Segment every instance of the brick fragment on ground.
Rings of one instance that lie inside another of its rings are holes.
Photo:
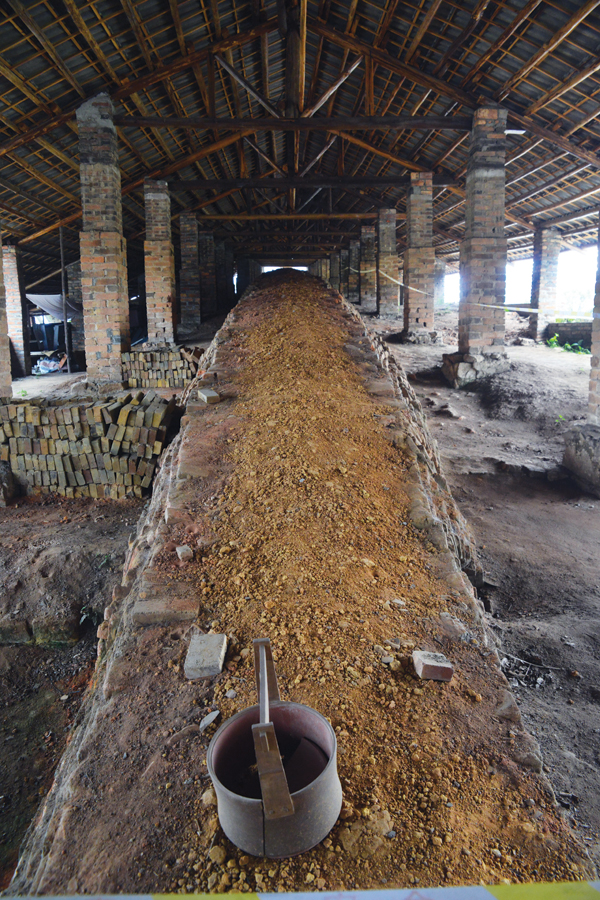
[[[209,388],[204,388],[198,391],[198,399],[208,404],[215,404],[219,402],[220,398],[219,394],[215,391]]]
[[[421,679],[426,680],[451,681],[454,672],[452,664],[443,654],[427,651],[415,650],[412,655],[414,668],[416,673]]]
[[[221,673],[224,661],[227,645],[227,635],[211,634],[204,634],[194,633],[191,639],[184,666],[185,677],[191,680],[213,677]]]

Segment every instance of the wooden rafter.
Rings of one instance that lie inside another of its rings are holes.
[[[523,65],[503,86],[497,93],[497,99],[502,100],[513,90],[515,86],[544,61],[600,4],[600,0],[588,0],[588,2],[575,13],[562,28],[557,31],[548,42]]]

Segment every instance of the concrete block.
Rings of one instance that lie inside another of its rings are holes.
[[[209,388],[203,388],[198,390],[198,399],[205,402],[207,404],[215,404],[219,402],[220,398],[219,394],[215,391]]]
[[[450,681],[453,675],[453,666],[443,654],[427,651],[419,650],[415,650],[412,654],[413,663],[416,674],[422,679],[426,680]]]
[[[192,680],[217,676],[222,671],[227,645],[227,635],[211,634],[204,634],[194,633],[191,639],[184,666],[185,677]]]

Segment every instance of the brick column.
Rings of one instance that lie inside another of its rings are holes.
[[[558,259],[562,246],[562,240],[558,231],[553,228],[543,229],[538,227],[534,234],[532,285],[531,296],[531,304],[538,312],[531,315],[530,320],[529,335],[536,340],[542,340],[548,322],[555,321],[558,313],[557,304],[557,281]]]
[[[434,275],[435,253],[433,246],[432,219],[433,215],[432,198],[432,173],[410,173],[411,182],[407,195],[406,213],[407,245],[404,255],[404,330],[410,333],[420,333],[432,330],[434,315]]]
[[[213,233],[208,231],[198,231],[199,264],[202,319],[216,315],[217,311],[217,294],[216,261],[215,245]]]
[[[340,252],[340,292],[347,300],[349,291],[348,289],[349,281],[349,249],[342,249]]]
[[[336,251],[329,254],[329,280],[331,287],[338,291],[340,290],[340,256],[338,251]]]
[[[434,266],[434,309],[443,308],[445,301],[445,288],[446,266],[445,261],[436,258]]]
[[[504,310],[492,307],[503,306],[505,299],[506,263],[506,241],[504,233],[505,207],[505,132],[507,111],[499,108],[482,108],[475,112],[470,140],[466,182],[466,214],[465,237],[460,246],[460,264],[461,280],[459,314],[459,352],[472,355],[502,350],[504,342]]]
[[[174,342],[175,263],[171,232],[171,209],[170,198],[167,182],[148,180],[144,183],[145,212],[146,224],[146,237],[144,248],[148,342],[152,343],[169,344]]]
[[[129,314],[126,251],[122,230],[121,183],[112,103],[108,95],[103,93],[84,103],[77,111],[83,228],[80,234],[80,248],[87,370],[90,381],[122,382],[121,354],[129,349]]]
[[[67,292],[70,303],[77,307],[77,312],[70,313],[72,350],[74,361],[80,371],[86,369],[84,320],[82,302],[81,271],[81,264],[79,260],[72,263],[66,267],[67,281]]]
[[[180,214],[180,253],[181,257],[180,278],[180,302],[179,309],[178,334],[191,334],[199,329],[201,322],[198,225],[195,214]]]
[[[0,397],[12,397],[12,384],[10,350],[10,342],[8,334],[8,330],[4,284],[3,275],[2,254],[0,252]],[[0,248],[1,246],[1,234],[0,236]]]
[[[369,312],[375,312],[377,308],[377,284],[376,271],[377,267],[376,248],[376,235],[374,226],[362,226],[360,241],[360,271],[359,294],[359,303]]]
[[[360,283],[360,240],[355,240],[350,242],[349,251],[348,293],[348,301],[354,303],[359,303],[360,297],[359,287]]]
[[[399,291],[398,278],[398,260],[396,236],[396,208],[378,210],[378,253],[377,276],[378,304],[379,312],[386,315],[397,316]]]
[[[2,246],[3,271],[8,333],[11,345],[14,364],[12,367],[13,377],[24,377],[31,373],[31,362],[29,340],[29,327],[27,315],[27,301],[22,293],[19,274],[18,253],[16,246]]]

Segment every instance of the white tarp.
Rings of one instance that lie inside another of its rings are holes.
[[[36,306],[43,310],[48,314],[61,321],[63,320],[63,313],[62,294],[56,294],[45,295],[37,294],[31,294],[27,293],[26,298]],[[68,317],[81,312],[82,307],[75,304],[67,300],[67,315]]]

